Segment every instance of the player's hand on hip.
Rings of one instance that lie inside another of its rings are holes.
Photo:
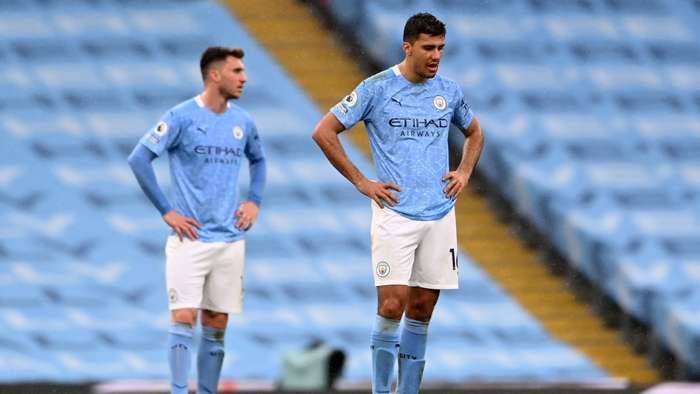
[[[255,203],[251,201],[243,201],[240,205],[235,214],[237,220],[235,226],[239,229],[245,231],[249,230],[255,222],[259,211],[259,207]]]
[[[399,186],[390,182],[382,183],[366,179],[358,183],[356,187],[363,194],[375,201],[380,208],[384,208],[385,203],[390,206],[393,206],[399,203],[399,199],[395,194],[391,192],[392,189],[399,192],[401,191]]]
[[[457,198],[461,193],[468,182],[469,176],[459,171],[450,171],[447,175],[443,176],[442,180],[448,182],[443,191],[446,195],[451,198]]]
[[[163,215],[163,219],[177,234],[181,242],[184,236],[192,240],[198,239],[197,229],[202,227],[200,223],[194,219],[183,215],[174,210],[172,210]]]

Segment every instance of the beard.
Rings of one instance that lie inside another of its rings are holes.
[[[224,97],[227,101],[233,99],[237,99],[241,96],[227,90],[222,87],[219,88],[219,93],[220,93],[222,97]]]
[[[437,70],[433,73],[429,71],[423,72],[418,72],[417,74],[422,78],[426,79],[430,79],[434,78],[437,74]]]
[[[434,78],[439,70],[439,64],[435,67],[435,71],[434,72],[432,71],[428,68],[428,64],[426,64],[422,69],[416,70],[416,74],[420,76],[421,78],[428,79]]]

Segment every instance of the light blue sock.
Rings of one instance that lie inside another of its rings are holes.
[[[403,394],[418,393],[420,386],[424,369],[428,326],[428,322],[424,322],[415,320],[405,317],[401,336],[399,354],[399,376],[398,393]]]
[[[169,354],[169,362],[171,374],[171,394],[188,394],[188,384],[189,372],[191,361],[190,351],[192,344],[193,328],[187,324],[173,323],[169,330],[168,344]]]
[[[198,378],[198,394],[204,394],[217,393],[220,374],[225,353],[224,348],[224,338],[225,330],[215,328],[206,326],[202,326],[202,336],[199,346],[197,362]]]
[[[393,379],[393,373],[398,351],[399,335],[398,337],[400,320],[387,319],[377,314],[371,337],[372,361],[372,380],[373,394],[383,394],[390,393]]]

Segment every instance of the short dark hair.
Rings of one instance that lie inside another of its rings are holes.
[[[203,53],[200,60],[200,69],[202,76],[203,80],[206,80],[207,72],[208,74],[209,67],[212,63],[223,60],[230,56],[240,59],[244,58],[244,51],[239,48],[230,48],[218,46],[207,47]]]
[[[403,41],[413,43],[418,39],[422,32],[431,36],[446,36],[446,25],[432,14],[423,12],[424,13],[418,13],[410,17],[405,24],[403,35]]]

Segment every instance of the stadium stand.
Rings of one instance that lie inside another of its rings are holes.
[[[369,378],[367,345],[375,301],[369,269],[369,204],[324,161],[308,137],[321,112],[224,8],[206,1],[141,1],[117,0],[62,2],[60,1],[0,1],[0,80],[1,190],[0,234],[0,383],[37,381],[67,383],[130,379],[166,379],[167,373],[164,343],[168,320],[163,279],[163,243],[167,230],[138,189],[124,161],[132,146],[168,107],[197,93],[201,82],[196,62],[204,47],[219,44],[244,47],[250,82],[241,104],[255,116],[270,159],[268,183],[262,216],[249,237],[245,313],[231,320],[223,377],[231,379],[278,379],[282,353],[319,339],[343,349],[349,356],[344,380],[366,383]],[[460,256],[462,291],[445,293],[436,311],[426,381],[566,382],[606,380],[607,374],[575,350],[555,340],[464,254]],[[513,52],[525,56],[529,50],[523,43],[491,43],[466,49],[497,57],[519,45]],[[525,87],[529,82],[517,64],[503,71],[505,80]],[[515,111],[527,101],[544,105],[553,101],[534,92],[524,93],[524,103],[509,102]],[[498,156],[508,166],[508,155],[527,154],[514,145],[498,155],[493,146],[485,156]],[[380,19],[397,2],[365,3]],[[369,174],[369,161],[349,146],[349,155]],[[665,316],[685,304],[673,303],[653,310]],[[164,160],[156,168],[162,183],[168,185]],[[679,323],[666,328],[670,336],[688,328]],[[574,155],[559,145],[559,155]],[[533,172],[541,161],[532,158]],[[512,169],[513,180],[521,172]]]
[[[335,0],[327,5],[346,30],[352,31],[378,63],[389,66],[400,60],[401,21],[417,10],[431,10],[448,23],[448,45],[441,70],[462,84],[486,130],[487,140],[479,171],[523,220],[580,274],[599,300],[610,300],[620,311],[624,335],[636,339],[638,350],[651,349],[653,362],[660,362],[653,350],[669,351],[678,364],[671,376],[681,379],[700,377],[697,342],[700,338],[698,291],[700,259],[700,209],[698,189],[700,130],[698,121],[699,2],[693,1],[582,0],[578,1],[537,0],[496,2],[435,0],[365,1],[351,11]]]

